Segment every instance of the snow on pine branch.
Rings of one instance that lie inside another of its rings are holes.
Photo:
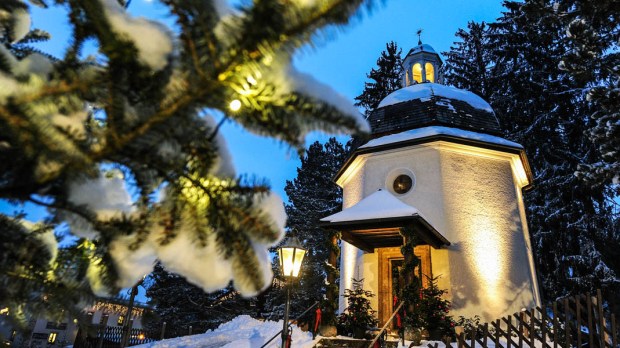
[[[235,185],[235,171],[224,140],[219,134],[202,134],[195,130],[217,128],[209,116],[197,121],[193,116],[202,110],[219,109],[238,121],[242,116],[232,114],[226,107],[239,93],[231,88],[233,79],[249,80],[246,72],[261,71],[267,91],[276,90],[268,104],[257,98],[247,105],[249,115],[259,110],[272,115],[275,110],[287,116],[304,115],[294,119],[295,124],[278,128],[280,120],[267,118],[259,125],[266,129],[278,129],[269,135],[289,140],[319,127],[344,131],[369,130],[368,124],[352,103],[312,77],[293,69],[291,46],[278,43],[264,45],[270,55],[282,57],[273,63],[252,58],[231,60],[230,66],[216,67],[221,64],[198,51],[200,65],[190,65],[181,59],[170,29],[154,21],[130,16],[115,0],[95,0],[101,5],[102,13],[90,13],[93,7],[81,2],[66,4],[73,10],[86,12],[83,20],[75,23],[75,33],[83,32],[99,40],[111,62],[115,53],[133,55],[124,57],[160,73],[140,69],[135,75],[133,64],[111,66],[49,60],[43,55],[33,54],[18,60],[4,45],[0,46],[0,107],[7,110],[0,118],[7,138],[2,149],[34,149],[24,152],[23,167],[8,161],[6,171],[16,179],[4,186],[5,198],[42,196],[41,205],[49,203],[51,216],[68,223],[72,234],[85,239],[93,247],[87,276],[95,293],[103,294],[115,286],[129,287],[152,270],[154,261],[159,259],[165,267],[208,291],[224,288],[231,280],[243,295],[253,295],[271,283],[272,272],[268,249],[283,237],[286,217],[282,200],[275,195],[256,194],[254,204],[250,204],[251,192],[264,192],[263,188],[218,186],[202,183],[219,182]],[[196,207],[200,202],[185,202],[183,197],[152,199],[154,187],[171,188],[187,177],[190,187],[203,191],[201,199],[223,199],[206,208]],[[30,16],[23,17],[17,9],[12,39],[22,39],[30,26]],[[306,94],[305,105],[282,108],[281,95]],[[103,172],[102,168],[121,164],[135,179],[131,187],[120,172]],[[222,0],[213,2],[220,17],[235,15]],[[224,229],[232,240],[246,242],[243,247],[227,245],[218,234]],[[331,105],[329,118],[306,111],[324,108],[325,104]],[[310,37],[315,28],[310,25],[299,28],[301,38]],[[109,28],[94,27],[92,18],[106,18]],[[191,218],[165,205],[194,209]],[[181,34],[197,42],[211,36],[191,37],[197,26]],[[316,6],[312,0],[300,0],[296,6],[309,6],[311,12]],[[139,210],[130,189],[141,194]],[[104,42],[111,32],[122,42]],[[235,208],[242,212],[217,211],[221,206]],[[220,191],[233,196],[229,203],[219,195]],[[56,67],[68,68],[80,66],[66,74]],[[201,74],[210,69],[228,74]],[[258,37],[249,47],[268,39]],[[96,106],[98,114],[93,115],[88,105]],[[137,49],[127,51],[128,41]],[[19,176],[27,172],[33,174],[25,179]],[[109,251],[113,264],[103,255]],[[252,262],[239,262],[243,255]],[[225,219],[231,216],[240,220],[231,222]],[[323,25],[338,21],[328,18]],[[175,220],[169,226],[164,218]],[[215,57],[226,56],[222,50]],[[244,47],[225,47],[239,50]]]
[[[196,239],[195,227],[190,218],[182,218],[175,231],[176,235],[169,243],[161,243],[166,237],[167,232],[162,224],[157,222],[151,224],[151,230],[147,240],[139,244],[138,248],[133,251],[132,247],[136,242],[138,237],[134,235],[118,238],[110,244],[110,252],[119,274],[118,287],[131,287],[144,276],[152,271],[155,260],[159,260],[167,270],[183,275],[190,282],[200,287],[207,292],[211,292],[226,287],[232,279],[236,289],[244,296],[252,296],[271,284],[272,272],[268,250],[284,236],[284,228],[286,221],[283,202],[277,194],[272,193],[260,199],[256,199],[259,209],[264,212],[271,220],[280,233],[276,242],[264,244],[257,240],[252,240],[252,248],[258,259],[263,288],[258,290],[251,284],[244,281],[243,269],[235,267],[233,258],[225,258],[221,251],[217,235],[214,230],[208,236],[204,247]],[[97,289],[101,293],[105,293],[106,289]]]
[[[136,211],[124,180],[123,175],[120,171],[115,170],[105,173],[101,173],[98,178],[78,180],[69,184],[68,195],[68,201],[74,205],[79,206],[84,206],[95,214],[98,221],[107,221],[125,216],[129,216]],[[94,230],[92,224],[84,218],[72,213],[64,213],[73,234],[80,237],[90,239],[95,239],[99,237],[98,232]]]
[[[143,18],[132,18],[118,2],[117,0],[100,0],[107,18],[113,31],[132,42],[138,50],[138,59],[144,64],[155,70],[161,70],[166,66],[173,49],[172,39],[166,27],[159,23]]]

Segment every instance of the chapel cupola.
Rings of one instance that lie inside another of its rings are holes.
[[[439,74],[439,70],[442,64],[441,58],[431,46],[427,44],[422,44],[421,40],[419,40],[418,45],[410,50],[403,60],[403,71],[405,72],[403,75],[403,87],[407,87],[419,83],[431,82],[432,83],[441,83]]]

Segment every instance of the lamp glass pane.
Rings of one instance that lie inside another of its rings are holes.
[[[293,256],[294,248],[290,248],[284,247],[279,249],[280,257],[280,261],[282,273],[285,276],[291,276],[293,272]]]
[[[294,277],[298,277],[304,256],[305,256],[306,251],[302,249],[296,249],[293,267],[294,267],[293,274]]]

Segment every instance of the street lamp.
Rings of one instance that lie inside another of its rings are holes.
[[[285,306],[284,320],[282,334],[282,348],[286,347],[288,335],[288,324],[290,305],[290,283],[293,278],[298,278],[302,262],[306,252],[297,238],[294,236],[289,237],[278,250],[281,271],[286,280],[287,296]]]

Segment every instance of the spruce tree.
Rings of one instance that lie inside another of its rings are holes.
[[[363,283],[364,279],[352,279],[352,289],[344,289],[344,296],[348,304],[347,308],[339,315],[338,320],[339,330],[342,334],[350,336],[354,338],[365,338],[367,330],[376,326],[378,323],[376,316],[376,311],[371,307],[370,298],[376,296],[372,292],[363,288]]]
[[[412,311],[407,313],[408,321],[413,328],[423,328],[428,331],[428,336],[430,340],[442,340],[445,336],[452,337],[454,330],[454,322],[452,318],[449,314],[451,307],[451,302],[447,300],[443,297],[448,291],[444,289],[440,289],[437,284],[439,277],[428,277],[428,286],[420,290],[419,294],[419,299],[414,306]]]
[[[620,18],[617,1],[574,1],[574,5],[561,15],[573,18],[566,28],[570,49],[560,63],[560,67],[570,72],[584,87],[587,102],[592,104],[594,110],[590,115],[591,123],[585,132],[596,146],[600,161],[580,164],[577,175],[592,185],[605,185],[610,187],[616,196],[620,195],[620,57],[618,53],[620,30]]]
[[[375,110],[381,101],[392,92],[402,87],[402,49],[392,41],[386,44],[386,49],[382,51],[376,63],[377,67],[371,69],[366,78],[373,80],[370,82],[365,82],[365,86],[363,92],[354,99],[358,102],[354,105],[364,107],[366,115]]]
[[[285,208],[288,216],[287,226],[294,231],[304,246],[308,250],[303,263],[300,279],[293,296],[293,311],[299,313],[307,308],[317,301],[321,301],[321,306],[324,312],[322,319],[324,323],[333,323],[335,311],[337,307],[338,281],[337,265],[332,258],[340,252],[336,243],[337,235],[336,231],[331,231],[318,227],[318,223],[321,218],[336,213],[342,209],[342,190],[331,180],[343,164],[348,154],[344,146],[334,138],[330,138],[326,143],[322,144],[318,141],[310,145],[301,159],[301,164],[297,169],[297,176],[292,180],[287,182],[285,188],[289,201]],[[334,265],[329,265],[330,260]]]
[[[161,1],[176,23],[173,29],[147,19],[133,17],[115,0],[52,1],[32,0],[36,4],[54,3],[67,9],[71,35],[66,53],[54,61],[40,54],[20,55],[0,44],[0,199],[17,204],[31,203],[48,208],[50,222],[78,239],[71,250],[75,255],[74,271],[61,273],[53,256],[47,264],[25,258],[26,264],[1,266],[12,270],[0,274],[1,287],[23,287],[0,297],[0,306],[16,314],[35,315],[52,310],[12,294],[26,291],[43,299],[60,298],[68,292],[79,294],[78,298],[115,293],[121,288],[132,286],[152,269],[157,258],[166,269],[179,274],[208,292],[224,288],[233,280],[234,288],[246,297],[256,294],[271,284],[268,249],[283,236],[284,218],[282,203],[263,182],[240,178],[234,171],[213,115],[219,114],[253,132],[271,136],[302,151],[303,135],[312,130],[355,132],[367,130],[367,125],[355,108],[332,94],[327,102],[321,99],[327,88],[293,69],[290,61],[295,51],[332,26],[345,26],[363,2],[370,6],[373,1],[300,1],[258,0],[230,10],[222,1],[197,0]],[[2,244],[3,252],[13,250],[20,255],[27,252],[28,243],[20,243],[28,234],[17,215],[4,213],[7,232],[21,235]],[[93,41],[99,49],[97,62],[81,60],[84,43]],[[25,21],[11,21],[6,32],[11,43],[21,38]],[[2,17],[27,16],[22,5],[7,8],[3,0]],[[64,308],[71,313],[78,312],[81,301],[75,301]],[[27,270],[37,268],[38,276],[32,278]],[[46,243],[54,255],[55,243]]]
[[[168,338],[186,335],[190,325],[193,332],[202,332],[216,328],[221,324],[229,321],[241,314],[256,315],[256,298],[244,298],[230,286],[211,293],[206,293],[200,288],[187,282],[183,277],[166,271],[161,265],[157,264],[149,279],[146,295],[150,298],[149,304],[153,306],[157,320],[148,324],[149,328],[156,332],[160,332],[164,321],[166,322],[165,337]]]
[[[458,39],[450,49],[450,51],[443,53],[446,58],[446,61],[443,67],[443,74],[445,83],[460,88],[468,90],[487,100],[490,96],[488,76],[491,62],[489,55],[487,29],[486,23],[469,22],[467,29],[459,29],[455,35]]]

